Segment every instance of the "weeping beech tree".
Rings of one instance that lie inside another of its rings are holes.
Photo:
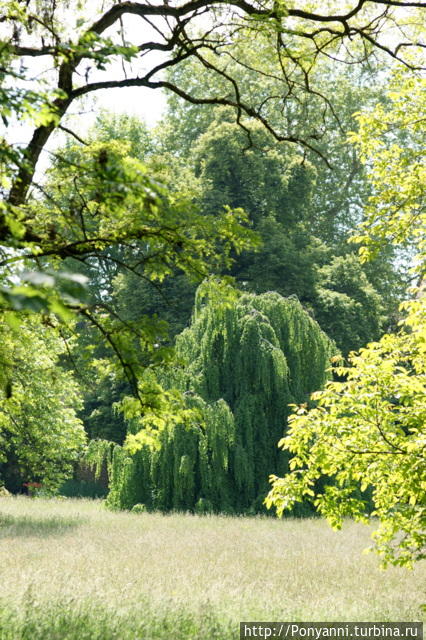
[[[312,318],[306,313],[297,299],[285,298],[272,291],[261,295],[234,293],[234,299],[218,300],[207,285],[198,290],[191,326],[177,337],[176,349],[178,360],[183,364],[166,375],[166,385],[181,390],[188,408],[194,409],[180,422],[166,425],[158,432],[155,440],[145,438],[149,425],[136,436],[129,436],[124,448],[115,445],[110,451],[110,469],[111,489],[107,502],[114,508],[128,508],[142,502],[147,508],[226,512],[256,512],[262,509],[264,498],[268,490],[268,478],[271,473],[286,473],[288,469],[286,454],[278,450],[277,444],[285,429],[290,404],[306,402],[311,392],[324,386],[331,357],[336,353],[336,348]]]

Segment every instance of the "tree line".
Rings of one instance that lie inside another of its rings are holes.
[[[1,257],[1,475],[9,484],[30,478],[57,489],[83,451],[86,437],[114,442],[99,447],[109,458],[112,475],[110,504],[129,508],[136,501],[158,508],[257,509],[266,490],[267,474],[275,474],[268,503],[280,512],[308,499],[338,527],[344,515],[382,518],[377,545],[388,559],[406,562],[424,553],[423,439],[422,414],[423,295],[397,309],[411,278],[422,291],[424,256],[423,161],[423,3],[385,1],[329,6],[326,11],[313,10],[309,3],[188,2],[178,6],[118,2],[92,20],[78,3],[3,2],[0,103],[6,132],[0,147],[2,204],[0,209]],[[133,119],[103,115],[87,136],[73,130],[69,107],[94,91],[135,86],[169,90],[171,98],[161,126],[154,133]],[[44,179],[35,174],[40,155],[57,130],[68,134],[66,145],[55,149]],[[130,45],[129,15],[152,25],[156,35]],[[219,285],[207,280],[208,302],[192,310],[198,283],[214,274],[226,279]],[[25,120],[35,127],[26,146],[12,139],[16,120]],[[337,348],[350,364],[333,369],[336,380],[326,383],[326,371]],[[111,60],[121,59],[123,76],[106,79]],[[146,52],[164,52],[164,61],[143,67]],[[291,427],[281,444],[293,457],[275,451],[288,418]],[[405,537],[395,556],[393,543],[401,530]],[[50,63],[49,71],[36,73],[38,60]],[[361,494],[372,491],[374,507]],[[348,433],[338,431],[349,417]],[[326,384],[320,395],[309,394]]]

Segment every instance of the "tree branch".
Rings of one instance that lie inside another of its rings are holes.
[[[86,146],[88,146],[89,143],[82,139],[81,137],[71,130],[63,125],[59,124],[58,128],[63,131],[74,137],[77,141]]]
[[[206,36],[197,41],[184,34],[185,26],[204,12],[212,10],[216,7],[225,7],[239,17],[263,17],[281,25],[282,17],[274,6],[266,9],[264,4],[242,0],[191,0],[178,6],[171,6],[166,2],[154,4],[126,1],[115,4],[88,27],[79,39],[74,52],[72,45],[60,66],[57,88],[65,94],[65,98],[56,99],[51,105],[56,114],[57,121],[62,119],[73,99],[99,89],[138,86],[167,89],[193,104],[227,105],[237,109],[237,121],[243,126],[240,119],[241,113],[259,120],[277,141],[296,143],[316,153],[330,167],[330,163],[321,151],[296,135],[280,135],[259,112],[242,102],[235,81],[215,66],[211,68],[226,78],[233,86],[234,100],[227,97],[195,98],[170,82],[164,81],[152,82],[151,78],[156,72],[179,63],[192,55],[198,55],[197,51],[204,46],[212,48]],[[73,88],[73,75],[83,58],[92,58],[90,49],[84,47],[91,34],[100,35],[126,15],[139,16],[145,20],[149,17],[163,17],[171,31],[169,35],[161,34],[165,42],[148,42],[140,44],[138,48],[141,53],[157,50],[167,52],[181,46],[187,50],[184,55],[181,51],[171,60],[156,66],[142,78],[138,78],[91,83],[79,88]],[[355,34],[393,58],[409,66],[411,65],[398,56],[398,51],[411,43],[405,43],[392,50],[377,39],[378,26],[373,34],[370,23],[363,27],[350,25],[350,20],[359,14],[367,3],[386,6],[426,8],[426,2],[406,2],[394,0],[359,0],[347,13],[327,15],[290,7],[286,14],[291,18],[298,18],[312,23],[323,24],[339,23],[344,26],[342,30],[329,29],[333,39],[351,38]],[[20,164],[7,201],[12,205],[18,206],[25,202],[40,154],[57,125],[52,120],[50,124],[38,127],[24,152],[25,162]],[[36,15],[29,16],[47,29],[54,40],[54,45],[46,46],[43,41],[40,49],[32,46],[7,45],[9,51],[16,56],[57,56],[63,50],[58,35]],[[315,36],[324,30],[320,29],[309,33],[302,30],[294,34],[313,39],[318,54],[328,55],[324,48],[332,41],[319,45],[315,41]],[[4,219],[0,218],[0,235],[8,235],[9,231]],[[176,20],[177,24],[171,28],[168,19]],[[215,21],[213,29],[226,25]],[[13,22],[13,15],[2,20]],[[309,91],[307,76],[308,71],[304,73]]]

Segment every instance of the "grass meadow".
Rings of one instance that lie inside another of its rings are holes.
[[[21,497],[0,499],[0,640],[140,640],[144,639],[201,640],[238,638],[239,620],[302,621],[411,621],[423,619],[418,605],[425,601],[426,563],[421,563],[412,571],[396,568],[380,571],[375,554],[361,554],[369,542],[369,529],[350,522],[339,532],[333,532],[322,520],[276,520],[271,518],[115,513],[107,511],[100,501],[78,500],[48,500]]]

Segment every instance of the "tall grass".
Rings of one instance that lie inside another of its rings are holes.
[[[361,554],[369,542],[369,530],[348,521],[342,532],[332,532],[322,520],[276,520],[269,518],[238,518],[209,516],[112,513],[105,510],[100,502],[81,500],[43,500],[22,498],[0,498],[0,640],[134,640],[143,639],[200,640],[237,638],[239,620],[338,621],[412,621],[421,619],[419,604],[425,601],[426,563],[421,563],[412,571],[396,568],[381,572],[374,554]]]

